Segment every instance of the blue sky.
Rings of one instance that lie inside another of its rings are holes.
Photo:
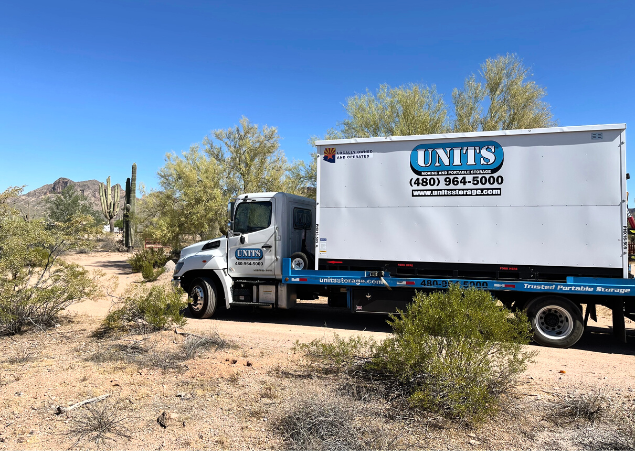
[[[78,180],[95,179],[124,183],[133,162],[138,163],[138,181],[153,189],[157,184],[156,174],[167,152],[182,152],[215,129],[236,125],[243,114],[256,124],[278,127],[283,150],[289,159],[307,159],[311,149],[306,140],[312,135],[320,135],[346,117],[342,105],[347,97],[387,83],[394,86],[411,82],[435,84],[449,103],[452,91],[487,58],[516,52],[533,71],[535,81],[548,89],[548,100],[560,125],[581,125],[624,122],[635,126],[635,1],[512,1],[318,2],[88,1],[13,1],[0,2],[0,192],[11,185],[26,185],[26,192],[61,177]],[[627,154],[630,172],[635,174],[635,140]]]

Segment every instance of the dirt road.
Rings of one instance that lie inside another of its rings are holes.
[[[223,335],[262,346],[273,347],[283,350],[290,348],[296,340],[307,341],[317,338],[331,336],[336,333],[342,336],[361,335],[372,336],[379,339],[390,333],[390,328],[386,323],[387,316],[374,314],[351,314],[306,303],[300,309],[291,311],[273,311],[266,309],[236,308],[227,312],[219,318],[210,320],[189,319],[186,329],[194,331],[216,330]],[[591,322],[582,339],[571,349],[555,349],[532,346],[538,353],[535,363],[529,368],[528,373],[537,383],[551,386],[582,385],[603,385],[635,390],[635,323],[627,319],[628,344],[618,343],[612,336],[610,310],[599,307],[598,323]],[[117,293],[121,294],[142,280],[140,274],[133,274],[126,260],[129,256],[124,253],[75,254],[71,260],[89,269],[100,269],[108,276],[116,276],[119,281]],[[105,298],[94,301],[88,301],[72,306],[69,311],[100,317],[105,316],[111,304],[111,299]],[[161,277],[164,282],[170,279],[171,275],[166,274]]]

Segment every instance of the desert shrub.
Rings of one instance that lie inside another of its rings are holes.
[[[102,323],[102,327],[105,331],[120,330],[161,330],[175,325],[180,326],[186,323],[186,319],[181,313],[187,306],[187,300],[183,298],[183,289],[169,285],[167,286],[154,286],[149,289],[141,288],[136,289],[128,296],[122,299],[117,308],[109,313]]]
[[[79,215],[71,217],[65,223],[47,223],[42,220],[29,220],[19,215],[17,211],[9,206],[8,201],[17,195],[22,191],[14,187],[0,194],[0,334],[17,333],[30,326],[47,327],[55,323],[60,312],[75,302],[86,298],[96,293],[98,288],[95,278],[78,265],[69,264],[58,258],[65,252],[76,249],[91,247],[98,232],[92,217]]]
[[[287,449],[338,450],[361,449],[356,438],[357,434],[353,425],[353,415],[351,409],[347,409],[343,402],[328,402],[323,399],[318,399],[314,396],[308,399],[302,399],[288,409],[275,423],[274,428],[283,436]]]
[[[217,350],[226,348],[230,346],[229,342],[221,337],[216,331],[203,335],[198,335],[188,334],[183,343],[183,349],[185,357],[189,359],[196,357],[199,352],[212,348]]]
[[[109,442],[116,442],[116,438],[123,438],[130,439],[127,424],[131,419],[125,416],[121,402],[107,400],[89,404],[82,408],[71,416],[71,425],[68,434],[75,439],[75,443],[70,447],[75,447],[82,441],[88,441],[93,442],[99,446],[104,445]]]
[[[327,392],[316,392],[293,396],[279,414],[275,415],[271,425],[274,431],[283,439],[284,448],[294,450],[317,450],[322,451],[384,449],[398,449],[398,437],[392,432],[382,427],[386,420],[381,417],[373,421],[373,415],[365,404],[354,402]]]
[[[372,338],[365,338],[358,336],[343,338],[335,333],[333,341],[326,341],[322,339],[316,339],[308,343],[301,343],[297,340],[293,348],[294,352],[303,352],[309,359],[311,364],[319,368],[322,372],[329,373],[336,373],[343,372],[348,373],[366,363],[375,355],[375,351],[377,344]]]
[[[162,267],[155,269],[150,262],[144,262],[142,269],[142,275],[143,279],[147,282],[151,282],[155,281],[165,272],[165,268]]]
[[[123,239],[120,235],[108,233],[104,233],[98,238],[97,243],[99,250],[110,252],[127,252],[127,249],[124,244]]]
[[[518,375],[524,371],[533,354],[524,350],[522,346],[530,341],[530,326],[525,314],[518,312],[512,313],[494,299],[489,292],[473,289],[461,289],[457,283],[444,292],[418,293],[402,315],[391,315],[390,323],[394,333],[377,347],[374,359],[368,366],[375,371],[385,373],[395,378],[408,392],[410,404],[414,407],[436,412],[448,417],[478,421],[497,409],[501,395],[513,386]]]
[[[574,393],[560,394],[556,395],[556,399],[551,408],[549,417],[555,424],[570,423],[578,421],[583,421],[593,423],[599,420],[608,414],[611,406],[610,400],[600,388],[583,393]]]
[[[165,252],[163,248],[148,248],[135,252],[128,262],[131,265],[133,272],[142,272],[145,264],[149,264],[154,268],[162,268],[170,259],[170,255]]]
[[[380,343],[358,337],[343,339],[337,336],[332,342],[317,340],[304,344],[296,343],[295,349],[304,353],[312,364],[327,373],[344,373],[349,376],[346,391],[363,398],[369,393],[378,393],[390,399],[406,399],[412,408],[438,413],[447,417],[477,422],[498,408],[501,398],[514,384],[518,375],[524,371],[533,354],[522,348],[530,340],[530,325],[524,313],[513,313],[500,304],[487,292],[474,289],[463,289],[454,284],[447,292],[417,293],[405,312],[391,316],[389,322],[393,329],[392,335]]]

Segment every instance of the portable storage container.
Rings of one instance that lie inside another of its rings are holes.
[[[319,153],[317,196],[316,268],[325,269],[369,269],[388,270],[395,274],[461,277],[493,277],[505,279],[563,280],[568,276],[627,278],[627,229],[625,155],[625,124],[414,136],[322,141],[316,142]]]

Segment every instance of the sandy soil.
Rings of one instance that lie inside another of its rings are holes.
[[[213,320],[188,319],[184,332],[217,335],[231,342],[231,347],[205,353],[187,361],[176,357],[182,351],[184,336],[170,331],[146,335],[104,338],[95,335],[100,320],[110,311],[112,296],[70,306],[66,319],[54,330],[30,332],[16,337],[0,337],[0,449],[42,449],[98,446],[88,435],[75,444],[79,434],[72,432],[90,412],[84,407],[56,416],[55,408],[107,393],[111,399],[93,405],[112,406],[128,438],[114,435],[110,444],[116,448],[153,449],[221,449],[269,449],[283,446],[280,437],[270,425],[273,419],[293,402],[310,394],[321,394],[327,399],[337,396],[327,381],[303,372],[299,356],[293,353],[293,344],[323,337],[361,335],[382,339],[390,332],[385,315],[351,314],[308,303],[293,311],[242,308],[229,311]],[[613,424],[555,426],[545,420],[550,404],[568,394],[602,391],[616,407],[632,408],[635,403],[635,324],[628,322],[628,344],[617,343],[611,336],[609,311],[600,309],[598,323],[591,323],[581,342],[569,350],[529,347],[538,354],[522,378],[511,409],[477,430],[449,424],[431,429],[428,422],[396,417],[384,420],[389,430],[407,431],[390,447],[489,449],[493,448],[538,449],[583,449],[601,446],[595,437],[613,437]],[[67,258],[89,269],[102,270],[107,278],[117,278],[118,286],[109,293],[120,296],[141,282],[141,275],[132,273],[124,254],[116,253],[77,254]],[[166,429],[157,424],[157,417],[165,410],[170,423]],[[165,274],[157,283],[167,283],[172,275]]]

